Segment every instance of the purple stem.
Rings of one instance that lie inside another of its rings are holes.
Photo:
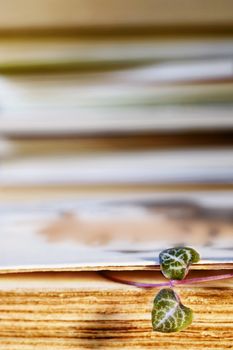
[[[123,284],[134,286],[140,288],[151,288],[168,287],[172,287],[176,285],[189,284],[197,283],[200,282],[204,282],[220,280],[233,278],[233,273],[212,276],[200,277],[195,278],[180,280],[172,280],[167,282],[157,283],[144,283],[131,281],[122,279],[112,275],[105,271],[100,271],[99,274],[105,278],[112,281]]]

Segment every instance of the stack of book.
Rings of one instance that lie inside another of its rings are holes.
[[[185,0],[162,1],[158,0],[117,1],[61,0],[28,0],[4,2],[0,0],[0,297],[0,349],[14,350],[49,349],[148,349],[155,346],[161,349],[203,349],[207,347],[216,350],[233,349],[232,325],[233,305],[233,279],[177,287],[183,303],[195,311],[194,323],[182,333],[167,334],[153,333],[151,323],[151,312],[155,289],[141,289],[110,281],[103,273],[134,281],[165,281],[159,270],[158,252],[171,246],[192,246],[200,252],[201,260],[193,269],[190,275],[200,277],[233,272],[232,234],[233,226],[233,68],[233,2],[226,0],[197,1]]]
[[[191,307],[195,313],[193,324],[186,331],[178,333],[158,333],[152,332],[151,321],[151,313],[154,296],[158,291],[154,289],[146,290],[118,284],[106,280],[95,272],[83,273],[78,273],[45,273],[4,276],[0,276],[1,318],[0,334],[1,336],[0,349],[22,350],[41,349],[60,349],[64,350],[73,349],[148,349],[156,347],[164,350],[189,348],[193,350],[209,348],[219,350],[232,348],[233,319],[233,285],[232,280],[185,287],[176,288],[186,306]],[[155,272],[133,273],[113,272],[114,276],[141,281],[160,281],[162,276]],[[204,275],[200,273],[193,273],[193,276]]]

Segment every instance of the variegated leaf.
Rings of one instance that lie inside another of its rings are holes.
[[[193,313],[191,309],[183,305],[180,301],[178,295],[171,289],[168,288],[160,290],[160,291],[155,298],[152,311],[152,322],[153,330],[159,332],[167,333],[180,331],[184,329],[192,323]]]
[[[159,260],[162,273],[166,278],[176,280],[180,280],[184,279],[188,271],[190,264],[198,262],[200,258],[199,254],[193,249],[188,247],[180,247],[178,248],[172,248],[162,251],[159,256]]]

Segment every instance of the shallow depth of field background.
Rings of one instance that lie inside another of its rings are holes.
[[[109,246],[123,251],[149,249],[151,244],[159,248],[169,244],[189,244],[207,247],[231,247],[232,240],[233,123],[233,2],[225,0],[175,0],[171,1],[149,0],[95,0],[40,0],[4,1],[0,0],[0,205],[2,228],[1,238],[2,246],[14,248],[14,257],[26,257],[24,262],[30,264],[33,254],[20,253],[19,234],[24,234],[23,246],[29,253],[33,251],[32,235],[38,235],[51,244],[65,240],[89,247]],[[12,258],[5,253],[1,266]],[[49,262],[49,252],[39,259]],[[64,252],[64,260],[70,255]]]

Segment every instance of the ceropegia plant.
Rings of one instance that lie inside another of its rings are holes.
[[[180,331],[184,329],[192,323],[193,313],[191,309],[182,304],[178,295],[171,289],[166,288],[161,290],[155,297],[152,312],[152,322],[153,330],[155,331],[167,333]],[[173,280],[180,280],[184,279],[188,271],[190,265],[199,261],[201,256],[193,249],[188,247],[180,247],[178,248],[172,248],[162,251],[159,256],[159,260],[162,273],[167,278]],[[173,285],[171,282],[171,288]]]
[[[159,258],[160,265],[163,275],[167,278],[173,280],[180,280],[184,279],[188,271],[190,265],[199,261],[200,257],[198,253],[193,249],[188,247],[182,247],[178,248],[172,248],[164,250],[160,253]]]
[[[193,313],[191,309],[182,304],[179,297],[173,289],[174,286],[179,285],[220,280],[225,279],[233,278],[233,273],[231,273],[201,277],[197,277],[189,279],[184,279],[188,272],[190,265],[199,261],[201,256],[193,249],[188,247],[179,247],[175,248],[172,248],[162,251],[159,256],[161,271],[165,277],[169,279],[169,282],[151,283],[146,283],[123,279],[112,275],[104,271],[98,272],[104,277],[112,281],[133,286],[140,288],[156,288],[167,287],[160,290],[156,297],[155,295],[152,312],[152,326],[154,331],[166,333],[177,332],[183,330],[192,323]]]
[[[192,323],[193,313],[191,309],[183,305],[180,301],[178,295],[171,289],[167,288],[162,290],[155,296],[152,312],[152,325],[154,330],[157,331],[167,333],[180,331],[184,329]]]

